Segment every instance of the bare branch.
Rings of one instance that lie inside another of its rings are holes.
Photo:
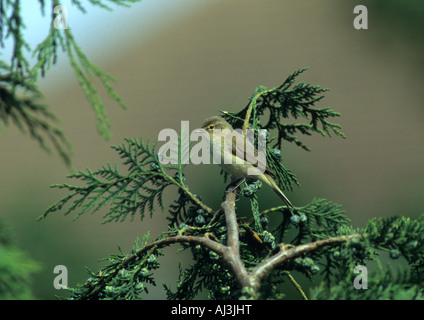
[[[224,252],[223,259],[226,264],[231,268],[235,275],[241,287],[250,286],[248,274],[246,269],[240,257],[239,246],[239,232],[236,214],[235,209],[235,203],[237,196],[237,186],[234,182],[227,187],[225,200],[221,206],[225,214],[227,229],[227,236],[228,242]]]
[[[280,250],[277,254],[270,257],[261,263],[252,271],[252,275],[259,280],[261,279],[269,272],[286,261],[297,257],[305,253],[313,251],[327,246],[331,246],[343,243],[353,239],[357,239],[363,236],[359,234],[354,234],[352,235],[348,235],[330,238],[296,246],[289,249],[288,250],[284,244],[279,244]]]

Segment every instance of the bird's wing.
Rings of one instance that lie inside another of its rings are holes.
[[[238,157],[242,155],[244,160],[251,164],[253,166],[272,176],[273,175],[266,163],[266,145],[261,143],[261,152],[258,152],[253,143],[253,131],[245,138],[242,133],[242,129],[235,129],[232,133],[231,139],[225,139],[225,148],[227,148],[227,151],[231,151],[232,155]]]

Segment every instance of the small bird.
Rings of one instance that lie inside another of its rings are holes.
[[[214,116],[206,119],[203,123],[201,128],[208,132],[211,145],[211,153],[215,150],[219,149],[218,153],[221,158],[219,164],[222,168],[233,176],[233,178],[240,179],[250,177],[258,180],[272,189],[284,202],[290,208],[294,207],[281,190],[273,179],[274,175],[266,164],[266,159],[260,156],[258,152],[251,142],[243,136],[243,134],[234,130],[232,126],[221,117]],[[248,157],[246,151],[253,150],[255,156],[256,162],[252,162],[253,157]],[[226,163],[225,158],[231,159],[231,163]],[[220,134],[213,133],[215,129]],[[264,168],[264,170],[260,170],[257,168]],[[239,142],[244,140],[244,144]],[[239,157],[243,154],[243,158]]]

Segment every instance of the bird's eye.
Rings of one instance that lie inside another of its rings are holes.
[[[210,125],[209,128],[209,129],[213,130],[211,129],[214,129],[215,126],[214,125]]]

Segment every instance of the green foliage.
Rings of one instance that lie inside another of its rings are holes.
[[[15,73],[7,65],[0,61],[0,127],[2,122],[6,125],[12,122],[23,132],[28,132],[40,145],[45,150],[50,153],[52,148],[47,144],[46,139],[48,139],[64,161],[69,167],[70,163],[70,156],[72,152],[71,145],[64,135],[63,131],[51,123],[57,122],[57,119],[47,106],[41,103],[42,96],[35,84],[32,80]],[[25,91],[25,95],[21,96],[18,92]]]
[[[344,233],[342,228],[346,227],[349,221],[344,214],[344,210],[340,210],[341,206],[325,199],[313,199],[310,203],[304,206],[296,208],[296,212],[293,214],[284,206],[267,209],[259,215],[266,216],[273,214],[281,214],[281,221],[273,232],[277,235],[277,241],[298,244],[309,241],[310,242],[324,239],[330,236],[336,236],[350,233]],[[292,239],[286,239],[288,231],[292,237]],[[293,232],[289,232],[295,230],[297,235],[293,236]]]
[[[392,259],[396,259],[403,257],[411,267],[411,277],[418,283],[424,281],[424,247],[423,243],[424,237],[424,225],[421,218],[416,220],[405,217],[394,217],[387,220],[379,218],[376,218],[369,221],[363,232],[368,235],[368,241],[374,246],[389,253],[389,255]]]
[[[64,205],[72,200],[72,203],[65,212],[65,215],[73,211],[77,211],[76,218],[85,213],[93,213],[105,206],[110,206],[109,210],[104,216],[104,222],[117,221],[123,221],[130,214],[132,221],[138,212],[142,220],[147,210],[152,216],[155,206],[155,199],[161,209],[164,209],[162,198],[163,191],[169,186],[173,185],[178,187],[183,193],[195,203],[201,202],[190,192],[181,179],[183,166],[170,165],[163,166],[155,152],[156,142],[150,148],[149,143],[144,144],[142,140],[132,139],[126,139],[127,144],[113,147],[120,155],[126,168],[125,174],[119,172],[117,165],[113,166],[109,164],[94,172],[89,169],[85,172],[81,171],[77,173],[69,175],[69,178],[78,179],[85,182],[86,186],[82,187],[68,184],[61,184],[53,185],[54,188],[67,189],[70,193],[47,210],[43,217],[48,214],[62,209]]]
[[[377,270],[368,276],[367,289],[356,289],[352,284],[355,280],[355,274],[349,275],[344,279],[340,280],[337,284],[329,288],[323,283],[318,287],[313,289],[311,293],[311,299],[318,300],[373,300],[377,299],[382,300],[424,300],[424,291],[421,284],[416,281],[416,279],[410,277],[403,271],[399,271],[397,275],[390,269],[385,270],[379,265]]]
[[[106,111],[104,102],[93,82],[95,78],[99,79],[111,99],[116,101],[124,109],[125,105],[110,83],[115,80],[111,75],[92,64],[77,44],[72,32],[72,21],[69,21],[69,29],[55,29],[54,24],[54,8],[60,4],[58,0],[43,1],[39,0],[41,12],[44,16],[47,6],[51,11],[51,25],[47,36],[33,51],[23,36],[25,26],[21,12],[23,1],[17,0],[0,0],[0,48],[4,48],[6,40],[10,39],[13,46],[10,63],[0,60],[0,120],[6,125],[12,122],[22,130],[27,129],[31,137],[35,138],[44,149],[50,152],[51,148],[46,145],[45,138],[49,139],[54,148],[69,167],[70,163],[71,148],[62,131],[51,123],[58,121],[53,113],[41,102],[42,96],[37,85],[37,79],[42,76],[57,62],[59,49],[65,52],[80,84],[86,95],[88,100],[96,115],[98,131],[105,139],[110,136],[110,122]],[[110,10],[108,3],[125,6],[138,1],[134,0],[111,0],[107,1],[89,0],[91,5]],[[87,11],[80,0],[73,0],[72,5],[76,6],[82,13]],[[37,61],[32,66],[27,56],[30,52]]]
[[[298,70],[288,77],[280,86],[270,89],[260,85],[254,92],[250,98],[250,102],[244,109],[237,113],[231,113],[227,112],[223,115],[228,121],[236,127],[241,127],[246,116],[252,109],[252,115],[249,122],[250,127],[254,129],[260,128],[270,130],[277,129],[278,136],[271,140],[275,140],[273,146],[281,148],[283,140],[285,141],[292,142],[306,150],[310,150],[295,134],[311,135],[315,132],[325,136],[331,136],[331,132],[342,137],[346,137],[340,130],[340,125],[329,121],[328,118],[337,117],[341,115],[327,107],[319,109],[314,107],[324,96],[321,94],[329,90],[317,85],[302,82],[295,84],[296,78],[308,68],[304,68]],[[292,116],[294,120],[303,119],[310,123],[284,123],[282,122]],[[269,114],[267,119],[260,118],[266,114],[267,110]]]
[[[149,287],[156,284],[152,272],[160,266],[161,249],[176,243],[181,245],[180,251],[190,251],[194,261],[187,267],[179,266],[180,273],[175,286],[163,284],[168,299],[194,299],[203,291],[207,291],[209,299],[283,299],[289,286],[294,286],[303,300],[308,297],[296,279],[299,273],[311,280],[321,280],[308,298],[331,299],[394,299],[398,298],[419,299],[423,296],[419,285],[423,280],[424,253],[422,221],[403,217],[371,219],[364,228],[356,229],[352,228],[340,205],[328,200],[315,198],[307,204],[293,209],[283,206],[268,209],[257,193],[263,184],[247,179],[238,185],[230,184],[226,190],[223,204],[212,209],[186,185],[181,160],[187,150],[182,150],[182,137],[178,142],[178,161],[171,165],[162,165],[154,144],[145,144],[141,140],[127,139],[124,145],[112,147],[119,153],[125,171],[109,164],[96,171],[79,172],[70,176],[85,185],[56,184],[52,187],[67,190],[69,194],[49,208],[44,215],[67,208],[65,214],[75,212],[77,217],[104,209],[104,222],[119,221],[139,215],[142,219],[147,211],[151,216],[158,206],[162,211],[166,207],[162,199],[163,191],[169,186],[175,186],[175,200],[169,204],[168,229],[152,241],[148,234],[127,254],[122,251],[107,258],[108,264],[97,273],[89,271],[90,279],[78,288],[71,290],[71,299],[139,299],[147,297]],[[264,128],[269,131],[268,142],[276,140],[273,146],[267,146],[268,164],[273,169],[280,184],[289,188],[298,182],[293,173],[283,166],[280,148],[283,140],[305,147],[284,122],[291,118],[307,118],[311,122],[302,125],[292,124],[291,128],[300,128],[296,133],[329,135],[330,131],[343,137],[338,124],[331,123],[327,118],[339,115],[328,108],[314,109],[325,89],[304,83],[294,84],[296,77],[305,69],[301,69],[289,77],[282,85],[269,90],[260,87],[256,90],[247,107],[238,113],[225,112],[224,116],[237,128],[247,124],[255,130]],[[407,262],[399,266],[401,276],[394,276],[392,272],[378,269],[369,284],[373,286],[371,290],[354,289],[355,266],[379,264],[381,254],[386,254],[393,264],[401,258]],[[236,196],[248,198],[250,210],[237,212]],[[272,130],[277,130],[277,136],[272,138]],[[267,121],[262,120],[265,114],[270,115]],[[271,215],[276,223],[270,223]]]
[[[143,294],[148,292],[148,285],[156,285],[151,272],[159,267],[157,256],[162,255],[161,251],[155,248],[146,251],[141,254],[135,254],[140,252],[147,244],[150,236],[148,234],[143,237],[141,242],[137,239],[130,255],[125,254],[119,247],[120,254],[115,254],[103,259],[109,263],[97,273],[88,270],[90,277],[86,282],[77,289],[67,289],[73,294],[73,298],[78,300],[93,299],[99,299],[106,300],[119,298],[120,299],[129,300],[138,299]]]
[[[4,223],[0,221],[0,300],[31,299],[33,298],[30,286],[32,275],[40,270],[40,265],[28,257],[28,255],[16,247],[9,232]]]

